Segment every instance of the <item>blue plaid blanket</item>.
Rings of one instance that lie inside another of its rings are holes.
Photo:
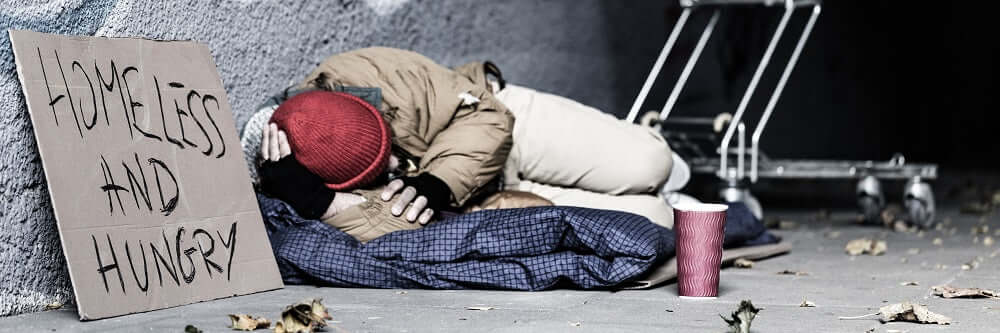
[[[644,217],[624,212],[559,206],[485,211],[457,216],[433,223],[422,229],[394,232],[363,244],[346,234],[320,221],[303,219],[282,201],[257,194],[265,224],[283,279],[290,284],[310,284],[345,287],[540,290],[566,286],[588,289],[613,287],[636,278],[674,254],[674,235],[672,231],[654,224]],[[747,209],[731,209],[725,241],[728,245],[770,242],[769,235],[759,221],[733,217],[734,212],[743,212],[752,218]]]

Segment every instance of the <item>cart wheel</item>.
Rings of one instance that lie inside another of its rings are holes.
[[[881,213],[885,205],[885,201],[880,182],[876,177],[869,175],[858,181],[856,192],[858,205],[861,213],[866,223],[873,224],[880,224]]]
[[[914,177],[905,185],[903,195],[905,207],[911,223],[922,228],[929,228],[933,226],[935,214],[935,203],[931,186],[919,177]]]
[[[748,183],[747,181],[740,181],[735,179],[731,179],[723,182],[722,187],[719,192],[720,197],[725,203],[741,202],[746,205],[753,215],[758,219],[762,219],[763,214],[761,205],[758,199],[750,193]]]
[[[659,112],[657,111],[648,111],[642,115],[639,121],[640,126],[648,127],[656,129],[659,129],[660,125]]]

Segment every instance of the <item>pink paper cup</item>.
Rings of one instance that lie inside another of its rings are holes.
[[[674,229],[676,236],[676,249],[678,276],[678,292],[681,298],[715,298],[718,294],[719,278],[727,206],[722,204],[679,204],[674,206]]]

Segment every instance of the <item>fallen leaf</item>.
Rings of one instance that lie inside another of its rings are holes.
[[[328,312],[326,308],[322,303],[322,298],[315,298],[310,301],[311,308],[311,312],[314,318],[320,318],[319,322],[321,323],[320,326],[326,326],[325,320],[329,320],[333,318]]]
[[[916,255],[920,253],[920,249],[918,248],[911,248],[907,250],[907,254],[912,255]]]
[[[787,275],[804,276],[809,275],[809,273],[800,271],[784,270],[777,273],[779,275]]]
[[[977,288],[957,288],[946,285],[936,286],[932,287],[933,294],[945,298],[1000,298],[1000,294],[993,290]]]
[[[275,324],[275,333],[297,333],[301,332],[312,333],[318,327],[323,327],[327,325],[326,319],[333,319],[329,314],[319,298],[307,299],[302,301],[288,306],[282,311],[281,320]]]
[[[993,237],[989,236],[986,236],[983,240],[983,245],[986,246],[991,246],[993,245],[995,241]]]
[[[938,237],[939,238],[934,238],[932,242],[933,245],[937,245],[939,246],[943,244],[943,243],[942,239]]]
[[[750,260],[743,258],[739,258],[734,261],[734,266],[740,268],[752,268],[754,264],[754,262]]]
[[[579,327],[581,326],[581,322],[569,322],[569,325],[575,327]]]
[[[407,291],[397,291],[399,292],[395,292],[400,295],[404,295],[407,294]]]
[[[992,205],[988,202],[981,202],[974,201],[970,202],[963,203],[960,209],[960,212],[968,214],[984,214],[988,213],[992,211]]]
[[[929,311],[926,306],[907,302],[902,303],[897,303],[884,306],[879,309],[880,321],[884,322],[901,321],[913,322],[927,324],[935,324],[946,325],[950,324],[951,318]]]
[[[720,314],[720,316],[727,324],[731,333],[749,333],[752,321],[761,309],[754,307],[750,300],[742,300],[737,310],[730,315],[730,319],[725,317]]]
[[[893,226],[894,222],[903,218],[905,214],[901,205],[895,204],[888,204],[882,211],[880,215],[881,217],[883,226],[888,227]]]
[[[190,325],[186,325],[185,328],[184,332],[187,333],[202,333],[204,332],[196,327],[197,326],[192,325],[188,324]]]
[[[866,238],[862,238],[849,241],[845,247],[845,251],[852,256],[856,256],[862,254],[880,255],[884,254],[887,248],[887,243],[882,240],[874,240]]]
[[[46,304],[45,309],[48,310],[55,310],[60,308],[63,307],[64,304],[62,302],[56,301],[51,303]]]
[[[807,300],[803,300],[802,304],[801,302],[799,306],[800,307],[816,307],[816,304],[813,302]]]
[[[978,257],[974,259],[966,263],[965,263],[961,266],[962,270],[970,270],[978,268],[979,263],[982,261],[982,257]]]
[[[231,320],[230,328],[234,330],[252,331],[261,328],[270,328],[270,321],[265,318],[258,318],[245,314],[230,314],[228,315]]]
[[[991,197],[991,203],[994,205],[996,205],[1000,206],[1000,190],[998,190],[994,192]]]
[[[471,310],[486,311],[495,309],[494,307],[486,306],[468,306],[467,305],[466,310]]]
[[[909,282],[903,282],[899,284],[902,286],[919,286],[919,283],[914,281],[907,281]]]
[[[906,232],[910,231],[910,229],[906,222],[902,220],[897,220],[892,224],[893,226],[894,231],[899,232]]]
[[[786,230],[789,229],[793,229],[797,228],[798,224],[794,221],[789,221],[783,220],[778,222],[778,229]]]

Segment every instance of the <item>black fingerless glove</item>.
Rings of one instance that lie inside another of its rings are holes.
[[[323,180],[300,164],[291,154],[275,162],[267,161],[260,167],[261,183],[262,190],[271,195],[286,202],[293,207],[300,216],[309,219],[318,219],[325,213],[335,197],[335,191],[326,187]]]
[[[428,203],[427,207],[432,209],[437,213],[450,207],[451,198],[452,194],[450,189],[446,183],[432,174],[424,172],[415,177],[403,177],[401,178],[406,185],[414,187],[418,195],[426,196]]]

